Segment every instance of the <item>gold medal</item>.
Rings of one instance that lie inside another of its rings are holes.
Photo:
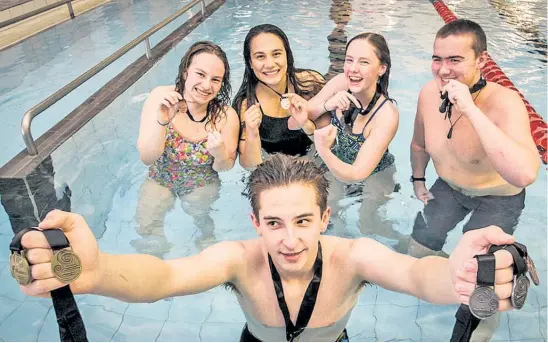
[[[80,276],[82,269],[81,262],[79,258],[71,249],[66,248],[56,251],[54,254],[51,261],[51,265],[52,271],[57,279],[65,283],[69,283],[75,280]]]
[[[30,266],[27,260],[24,255],[24,251],[20,252],[22,253],[16,252],[12,252],[10,256],[10,270],[12,275],[20,285],[27,285],[32,282],[32,278]]]

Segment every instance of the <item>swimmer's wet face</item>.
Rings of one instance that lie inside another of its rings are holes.
[[[440,38],[435,40],[434,47],[434,53],[432,59],[432,73],[440,90],[451,80],[456,80],[471,87],[479,79],[481,59],[475,57],[474,52],[471,46],[472,38],[469,36],[457,36],[453,35],[446,38]]]
[[[259,235],[263,237],[268,251],[280,272],[299,273],[311,270],[316,257],[320,234],[326,230],[329,219],[330,208],[328,208],[322,213],[317,203],[316,192],[313,186],[300,183],[291,183],[293,184],[268,189],[261,192],[259,199],[260,207],[258,216],[252,215],[252,221]]]
[[[176,86],[175,90],[184,96],[187,101],[196,102],[203,105],[208,104],[211,113],[216,114],[222,109],[229,104],[231,90],[230,81],[230,69],[226,55],[222,49],[217,45],[208,41],[201,41],[193,44],[182,58],[179,67],[178,75],[175,81]]]
[[[221,88],[223,80],[223,76],[225,71],[224,65],[221,59],[213,54],[209,53],[200,53],[202,54],[195,55],[188,68],[185,83],[185,92],[184,96],[187,101],[202,104],[206,104],[217,96]]]
[[[438,32],[434,43],[432,61],[432,73],[440,90],[452,79],[456,80],[469,86],[470,87],[476,83],[480,77],[481,69],[485,64],[487,60],[487,51],[485,34],[479,25],[468,20],[462,20],[460,19],[443,26]]]
[[[374,46],[366,39],[356,39],[348,45],[346,52],[344,68],[344,73],[347,79],[350,91],[355,94],[365,91],[376,85],[378,79],[386,72],[387,66],[380,61],[378,57]]]
[[[317,245],[320,234],[326,230],[329,219],[330,210],[327,206],[327,199],[329,183],[324,175],[324,171],[320,169],[309,159],[278,154],[269,157],[251,173],[246,188],[246,193],[251,202],[253,212],[251,216],[254,225],[259,235],[263,236],[268,250],[272,257],[275,264],[286,272],[297,272],[311,268],[316,257]]]
[[[285,86],[287,75],[287,53],[281,38],[274,34],[270,33],[261,33],[253,38],[250,43],[251,67],[257,79],[271,86],[275,86],[279,84],[284,84]]]

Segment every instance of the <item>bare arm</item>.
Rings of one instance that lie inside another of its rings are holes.
[[[540,159],[531,135],[527,111],[522,101],[516,92],[509,90],[503,89],[500,94],[496,94],[497,98],[496,105],[492,110],[492,117],[497,119],[493,123],[477,106],[467,114],[479,137],[483,147],[492,165],[505,180],[516,187],[523,188],[529,185],[535,181],[540,165]]]
[[[501,245],[513,243],[514,239],[511,235],[505,234],[500,228],[492,226],[485,228],[473,230],[464,234],[449,259],[436,256],[431,256],[418,259],[410,256],[397,253],[376,241],[366,238],[359,239],[353,242],[350,251],[350,258],[351,264],[356,266],[356,274],[358,281],[366,280],[387,289],[413,295],[426,301],[439,304],[468,303],[469,298],[475,288],[478,264],[474,256],[486,253],[491,244]],[[512,290],[513,272],[513,258],[506,250],[496,251],[495,290],[500,299],[499,310],[507,310],[512,308],[509,299]]]
[[[325,108],[325,104],[333,95],[339,91],[346,91],[348,87],[344,74],[339,74],[330,80],[322,89],[316,96],[309,100],[308,107],[308,115],[311,120],[315,120],[321,115],[327,111],[334,109],[332,108]]]
[[[243,246],[238,242],[232,242],[226,241],[210,246],[197,255],[171,260],[162,260],[153,256],[140,254],[132,255],[113,255],[100,253],[100,279],[96,286],[91,289],[90,293],[106,296],[129,302],[153,302],[168,297],[200,293],[226,282],[234,282],[237,274],[236,269],[242,264]]]
[[[415,177],[420,178],[425,176],[425,171],[430,159],[430,156],[425,148],[424,123],[423,119],[424,97],[427,95],[424,87],[419,96],[416,115],[414,125],[414,133],[410,147],[410,151],[412,174]]]
[[[362,238],[354,242],[351,251],[357,267],[357,272],[361,279],[366,280],[386,289],[415,296],[429,302],[441,304],[459,303],[459,296],[453,289],[453,284],[449,270],[449,264],[448,259],[435,256],[431,256],[420,259],[397,253],[376,241],[366,238]]]
[[[252,169],[262,163],[262,151],[260,137],[258,128],[260,124],[260,109],[257,107],[248,111],[246,99],[242,103],[240,122],[242,126],[239,144],[239,150],[240,154],[239,159],[241,166],[246,169]],[[259,124],[255,125],[256,116],[259,118]]]
[[[139,134],[137,143],[137,147],[140,154],[140,158],[144,164],[149,165],[153,163],[160,157],[164,150],[165,146],[166,130],[166,126],[159,125],[159,120],[163,123],[167,123],[169,117],[173,114],[172,111],[176,110],[174,107],[177,102],[183,98],[179,95],[179,99],[175,92],[175,86],[160,86],[152,90],[144,103],[141,115]]]
[[[316,144],[318,152],[324,162],[335,177],[339,180],[345,182],[352,182],[364,180],[374,171],[388,147],[396,132],[398,127],[399,115],[397,109],[391,103],[387,103],[379,112],[375,120],[374,126],[369,135],[361,147],[357,156],[353,164],[349,164],[342,161],[332,153],[329,146],[320,144]]]
[[[217,171],[225,171],[233,168],[237,154],[237,150],[239,129],[239,121],[238,116],[232,107],[226,107],[226,121],[221,131],[221,137],[224,147],[219,155],[214,158],[213,169]]]

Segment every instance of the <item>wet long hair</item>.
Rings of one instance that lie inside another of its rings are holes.
[[[208,118],[205,124],[207,126],[209,123],[213,128],[217,122],[219,122],[222,117],[226,115],[226,107],[230,105],[231,86],[230,83],[230,67],[225,52],[217,45],[209,41],[200,41],[193,44],[188,50],[181,60],[179,67],[178,75],[175,81],[175,91],[184,96],[184,88],[189,66],[190,66],[194,58],[201,53],[209,53],[218,57],[223,63],[225,70],[222,81],[221,87],[216,97],[209,102],[207,106],[207,114]]]
[[[367,33],[362,33],[354,37],[346,44],[345,55],[348,49],[348,48],[353,41],[358,40],[365,40],[371,44],[374,47],[375,53],[381,64],[386,66],[386,71],[378,80],[377,90],[387,99],[391,101],[395,101],[389,97],[388,91],[391,63],[390,52],[387,43],[385,39],[382,35],[376,33],[366,32]]]
[[[244,41],[244,47],[243,54],[245,65],[245,69],[242,83],[234,99],[232,107],[240,114],[242,102],[247,98],[247,108],[256,103],[256,87],[258,80],[251,66],[251,41],[258,35],[263,33],[274,34],[282,40],[287,58],[287,82],[293,84],[296,94],[308,96],[312,96],[318,93],[323,86],[324,82],[319,81],[314,77],[307,80],[299,80],[296,75],[301,72],[307,71],[312,74],[321,75],[315,71],[307,69],[297,69],[294,65],[294,59],[287,35],[278,27],[271,24],[261,24],[250,29]]]

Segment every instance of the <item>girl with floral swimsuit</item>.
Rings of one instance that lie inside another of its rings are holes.
[[[218,172],[231,169],[235,162],[239,131],[239,120],[235,111],[229,106],[230,84],[230,74],[228,61],[222,49],[213,43],[204,41],[193,44],[182,59],[175,85],[157,87],[150,94],[143,107],[138,141],[137,145],[141,159],[149,168],[148,176],[141,187],[136,217],[139,235],[152,237],[154,243],[148,244],[146,240],[132,241],[132,245],[141,251],[163,256],[169,248],[163,232],[164,220],[167,213],[173,206],[176,197],[180,197],[184,211],[193,217],[195,223],[203,232],[202,238],[211,238],[214,224],[209,214],[213,202],[219,197],[219,181]]]

